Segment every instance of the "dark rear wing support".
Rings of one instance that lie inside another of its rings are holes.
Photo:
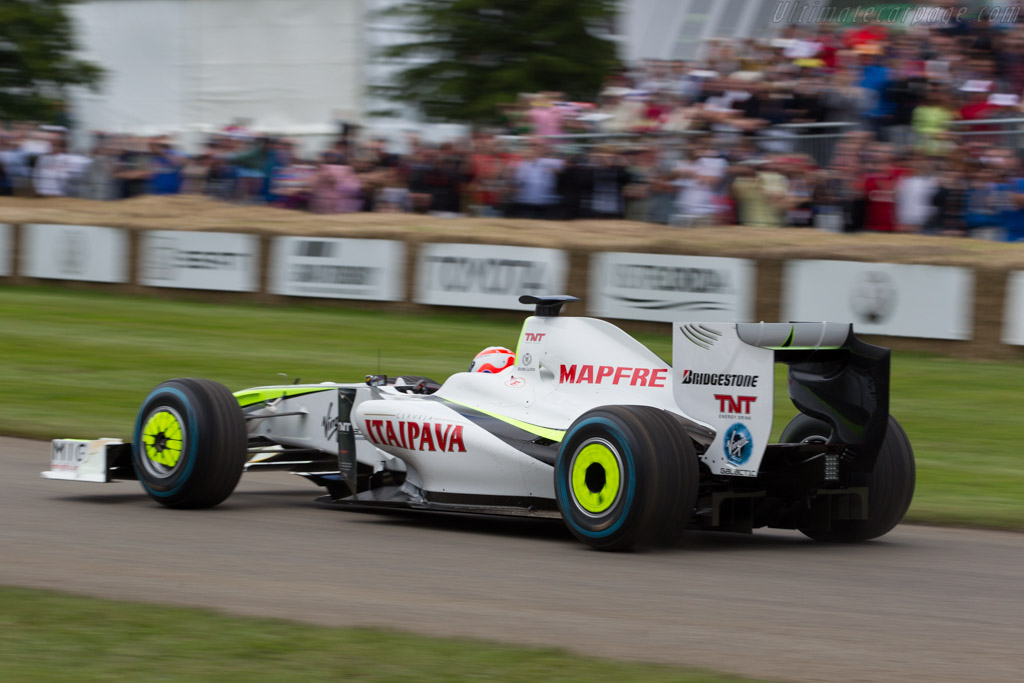
[[[559,317],[562,306],[568,303],[580,301],[576,297],[565,295],[542,296],[526,295],[519,296],[519,303],[529,305],[535,305],[535,310],[534,315],[537,317]]]
[[[802,413],[824,421],[832,427],[830,443],[842,444],[856,456],[855,468],[871,469],[888,429],[891,350],[864,342],[856,337],[850,324],[840,323],[751,323],[737,325],[737,334],[745,343],[775,350],[775,361],[789,365],[788,389],[791,400]]]

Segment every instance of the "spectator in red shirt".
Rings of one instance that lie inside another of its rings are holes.
[[[860,46],[871,44],[883,44],[887,41],[888,35],[888,30],[885,25],[878,23],[868,23],[870,24],[857,25],[851,28],[844,34],[843,39],[844,46],[850,49],[855,49]],[[863,11],[860,11],[857,18],[858,23],[864,19]]]
[[[503,199],[503,181],[506,170],[506,162],[497,152],[494,139],[487,135],[479,135],[473,139],[473,151],[469,160],[469,172],[472,179],[469,186],[470,204],[474,213],[490,216],[499,215]]]
[[[866,166],[870,170],[862,177],[863,191],[865,199],[864,222],[864,229],[871,231],[892,232],[896,230],[896,218],[895,191],[897,182],[906,171],[894,164],[892,148],[885,144],[877,144],[872,146],[867,155]]]
[[[967,101],[959,110],[960,118],[967,121],[991,118],[995,108],[988,102],[991,85],[991,81],[984,81],[970,80],[960,89],[966,95]],[[971,127],[971,130],[981,130],[985,127]]]

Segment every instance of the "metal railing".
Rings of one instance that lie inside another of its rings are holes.
[[[810,156],[820,167],[829,165],[838,142],[851,133],[867,129],[859,122],[824,122],[820,123],[790,123],[774,125],[757,132],[753,138],[758,148],[764,152],[780,154],[796,154]],[[623,146],[629,143],[648,144],[654,143],[667,146],[699,140],[714,142],[716,147],[730,146],[743,138],[739,129],[730,129],[727,124],[713,130],[699,130],[640,133],[579,133],[545,137],[551,144],[586,150],[601,145]],[[1024,152],[1024,118],[997,118],[989,119],[951,122],[949,133],[961,142],[977,142]],[[499,136],[509,142],[525,144],[531,136],[510,136]],[[908,139],[913,147],[913,134]]]
[[[960,138],[964,142],[980,143],[985,145],[1006,148],[1019,152],[1024,148],[1024,118],[1001,118],[993,119],[962,121],[955,121],[951,123],[950,133],[954,136]]]
[[[849,133],[861,129],[859,124],[851,122],[824,122],[822,123],[796,123],[780,124],[764,130],[756,136],[759,146],[766,151],[810,156],[820,166],[828,165],[839,140]]]

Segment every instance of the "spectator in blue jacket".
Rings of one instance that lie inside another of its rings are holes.
[[[890,70],[883,62],[883,58],[877,54],[866,57],[870,60],[862,69],[862,75],[859,86],[873,92],[876,98],[875,105],[867,114],[868,122],[872,130],[880,137],[881,131],[887,126],[895,108],[889,96],[890,84]]]
[[[185,156],[175,151],[167,141],[162,139],[154,139],[150,144],[150,158],[151,172],[148,185],[149,193],[159,195],[178,194],[181,188],[182,180],[182,168],[186,160]]]
[[[1024,241],[1024,177],[1024,173],[1018,172],[1018,175],[999,187],[1006,193],[1006,209],[1003,215],[1003,224],[1005,231],[1005,240],[1011,242],[1019,242]]]

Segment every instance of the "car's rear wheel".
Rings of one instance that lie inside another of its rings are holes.
[[[594,548],[604,550],[632,550],[677,540],[692,515],[696,499],[699,473],[697,458],[689,436],[675,418],[665,411],[647,406],[611,406],[591,410],[576,420],[565,434],[555,465],[555,486],[557,503],[567,526],[576,537]]]
[[[916,472],[912,447],[905,432],[899,423],[890,415],[887,430],[872,472],[853,474],[851,485],[866,487],[868,491],[868,514],[865,520],[834,520],[829,529],[799,528],[802,533],[816,540],[834,542],[858,542],[877,538],[891,531],[904,517],[912,500],[915,486]],[[780,439],[781,443],[827,442],[832,431],[826,423],[806,415],[799,415],[791,421],[783,431]]]
[[[239,481],[247,455],[247,433],[244,417],[235,398],[227,388],[215,382],[199,379],[175,379],[160,384],[150,393],[140,408],[133,436],[133,463],[135,471],[145,491],[160,504],[176,508],[202,508],[216,506],[229,496]]]

